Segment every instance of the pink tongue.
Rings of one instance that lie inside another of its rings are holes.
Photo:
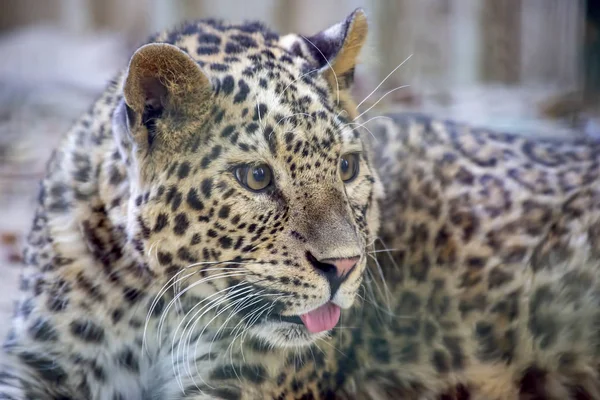
[[[316,333],[329,330],[336,326],[339,320],[341,311],[340,307],[330,302],[312,311],[302,315],[300,317],[308,330],[312,333]]]

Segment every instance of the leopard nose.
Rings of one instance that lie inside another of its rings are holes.
[[[331,290],[331,297],[333,297],[341,285],[346,279],[352,270],[357,264],[360,259],[358,256],[346,258],[327,259],[319,260],[309,252],[307,252],[307,258],[313,267],[318,271],[328,280]]]
[[[361,257],[352,257],[350,258],[341,258],[337,259],[325,260],[322,262],[330,264],[334,266],[338,277],[343,277],[349,274],[349,273],[354,267],[357,263]]]

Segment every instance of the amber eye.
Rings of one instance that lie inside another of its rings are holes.
[[[359,170],[359,155],[355,153],[351,153],[345,155],[341,157],[340,164],[340,173],[341,179],[345,182],[349,182],[353,180],[358,174]]]
[[[257,192],[262,191],[269,187],[272,182],[272,172],[269,166],[264,164],[253,166],[245,166],[237,167],[234,172],[235,176],[240,183],[249,190]]]

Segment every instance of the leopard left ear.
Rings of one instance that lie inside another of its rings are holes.
[[[340,100],[349,103],[344,106],[350,114],[356,113],[355,106],[351,100],[349,90],[353,84],[354,72],[359,54],[366,40],[368,29],[367,19],[364,11],[359,8],[352,12],[345,20],[311,36],[304,36],[296,34],[291,34],[281,37],[280,44],[293,54],[305,58],[321,70],[333,91],[340,90]]]

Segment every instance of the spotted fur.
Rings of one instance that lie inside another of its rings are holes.
[[[400,115],[376,119],[365,136],[349,93],[358,53],[367,31],[364,13],[358,9],[342,22],[310,38],[294,34],[281,37],[255,22],[237,26],[207,19],[156,35],[133,55],[129,65],[67,135],[49,163],[27,247],[19,301],[4,349],[11,362],[0,374],[0,399],[309,399],[313,398],[430,399],[570,399],[600,398],[599,367],[600,284],[597,276],[598,144],[536,142],[415,115]],[[310,333],[297,316],[330,301],[344,309],[340,324],[328,333]],[[248,190],[235,178],[238,165],[269,165],[275,182],[261,193]],[[358,264],[334,284],[327,276],[327,260],[358,257]],[[358,154],[361,169],[355,178],[343,183],[338,169],[343,154]]]

